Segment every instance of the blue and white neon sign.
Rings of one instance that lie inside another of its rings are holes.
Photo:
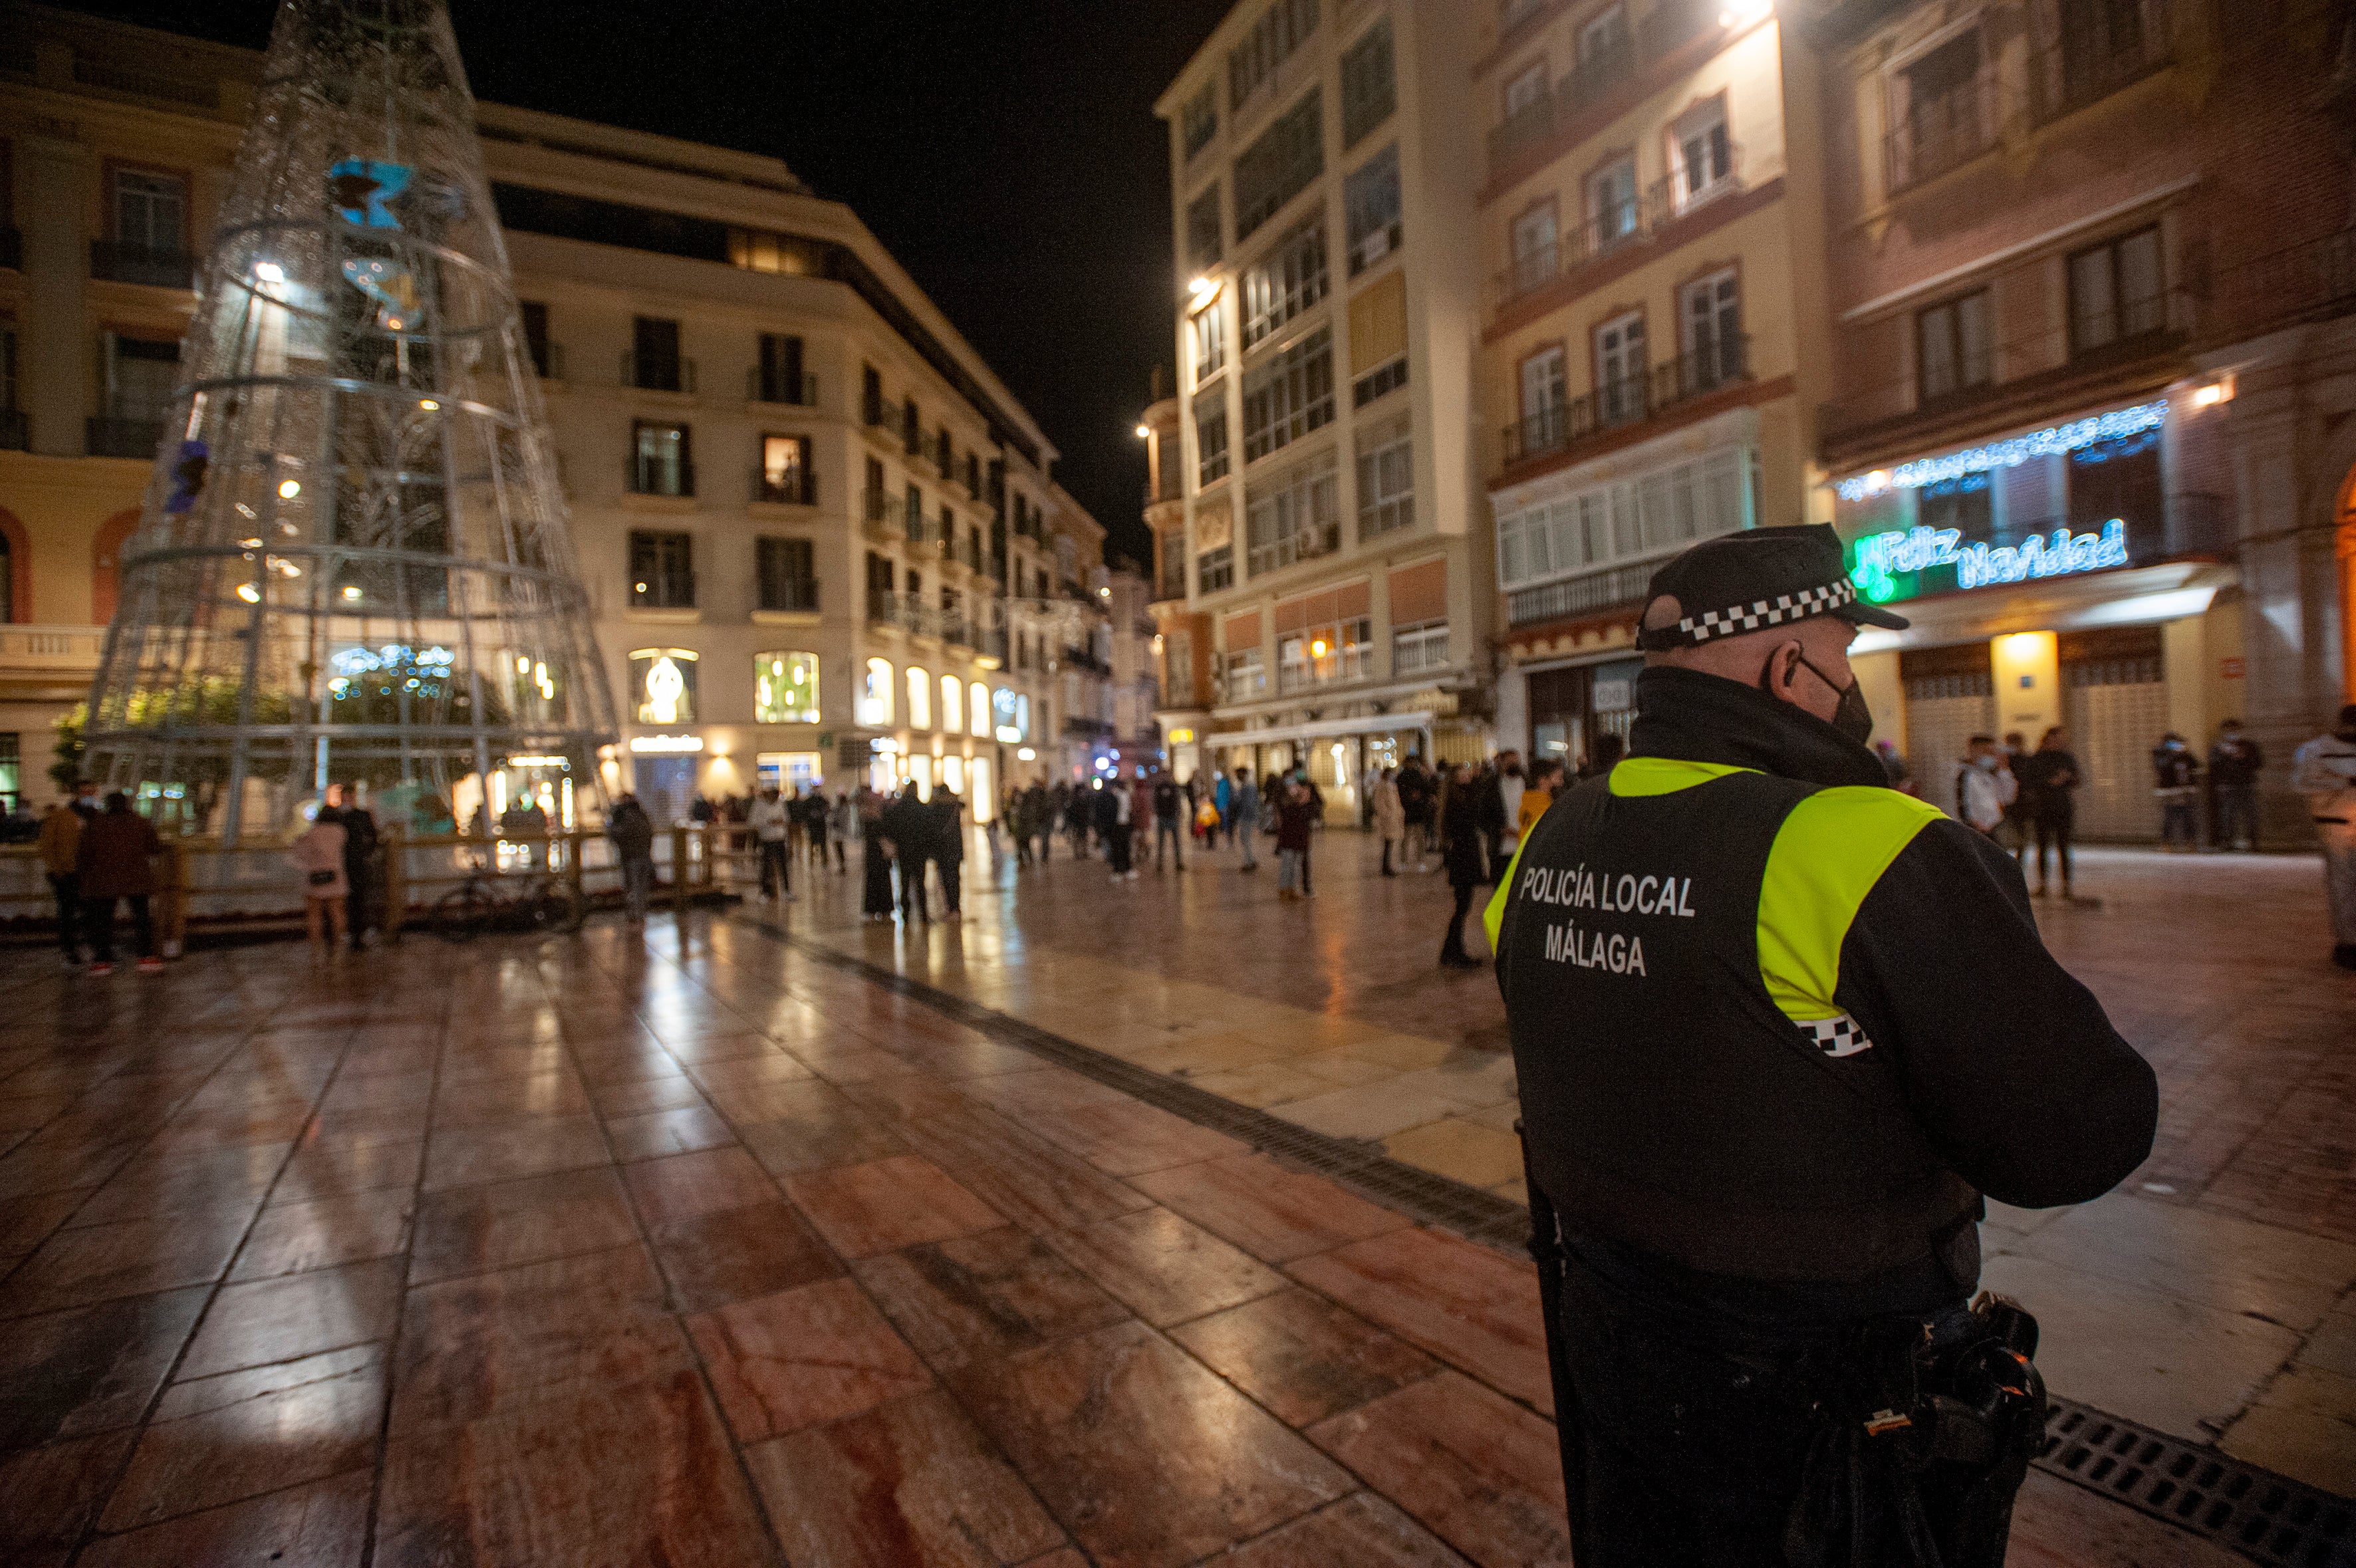
[[[1841,500],[1860,501],[1893,489],[1917,489],[1977,472],[2013,467],[2035,458],[2065,455],[2084,447],[2159,428],[2165,422],[2169,405],[2163,400],[2114,411],[1965,450],[1906,463],[1895,468],[1841,480],[1836,489]]]

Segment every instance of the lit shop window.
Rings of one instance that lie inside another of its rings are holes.
[[[954,675],[945,674],[940,679],[940,694],[942,728],[950,734],[962,733],[965,705],[962,700],[960,682]]]
[[[907,700],[907,723],[911,728],[928,729],[932,726],[930,708],[931,682],[928,672],[917,667],[910,667],[906,672]]]
[[[986,736],[991,731],[991,704],[989,688],[981,682],[976,682],[969,685],[969,732],[978,736]]]
[[[630,653],[637,722],[647,725],[664,725],[696,723],[695,698],[698,654],[682,649],[644,649]]]
[[[755,656],[755,721],[764,724],[816,724],[820,719],[818,688],[818,656],[803,652],[769,652]]]
[[[886,727],[893,723],[894,693],[894,673],[891,662],[877,657],[867,661],[856,711],[857,723],[866,727]]]

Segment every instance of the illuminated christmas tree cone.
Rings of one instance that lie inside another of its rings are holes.
[[[426,832],[527,796],[548,802],[552,822],[603,797],[600,750],[614,742],[614,704],[577,574],[540,393],[474,129],[473,103],[441,0],[285,0],[208,259],[176,397],[137,532],[122,553],[120,605],[89,702],[84,770],[172,826],[232,842],[284,834],[328,783],[366,782],[379,815]]]

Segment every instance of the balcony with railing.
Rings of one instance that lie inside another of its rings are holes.
[[[2136,4],[2068,6],[2059,38],[2032,48],[2030,59],[2030,108],[2035,122],[2042,124],[2104,98],[2168,64],[2171,58],[2172,20],[2167,0],[2136,0]]]
[[[764,371],[762,367],[753,366],[746,371],[746,399],[748,403],[782,405],[815,407],[819,400],[817,377],[806,375],[796,379]]]
[[[1542,409],[1504,430],[1504,465],[1505,468],[1571,452],[1596,439],[1669,415],[1683,405],[1752,379],[1748,334],[1730,334],[1677,358],[1654,365],[1647,373],[1630,376],[1569,401]]]
[[[2344,229],[2219,269],[2201,314],[2201,337],[2208,341],[2225,341],[2250,337],[2276,324],[2356,310],[2356,229]]]
[[[1508,626],[1515,628],[1557,620],[1580,618],[1640,606],[1657,562],[1645,562],[1512,592],[1506,596]]]
[[[815,472],[806,467],[776,475],[756,465],[751,471],[750,500],[756,503],[811,506],[818,504],[818,485]]]
[[[1488,134],[1488,183],[1500,187],[1558,155],[1565,144],[1588,130],[1627,85],[1716,22],[1721,11],[1717,0],[1665,0],[1639,27],[1633,38],[1622,35],[1588,56]]]
[[[97,415],[86,419],[86,451],[90,456],[154,459],[163,437],[164,424],[160,420],[116,415]]]
[[[666,460],[644,454],[635,454],[625,460],[625,483],[629,493],[640,496],[686,499],[696,495],[694,467],[691,459],[682,457],[673,460]]]
[[[814,576],[790,576],[764,582],[761,585],[759,609],[766,612],[814,613],[819,609],[819,580]]]
[[[626,350],[620,355],[619,384],[630,389],[694,395],[698,390],[698,366],[693,359],[667,356],[643,356]]]
[[[1887,174],[1892,194],[1931,179],[1994,149],[2001,137],[1997,82],[1994,70],[1984,67],[1976,78],[1934,96],[1914,100],[1903,120],[1886,137]]]
[[[1724,168],[1710,178],[1697,182],[1685,170],[1653,183],[1646,190],[1609,204],[1573,230],[1514,258],[1510,265],[1492,278],[1491,292],[1494,310],[1500,312],[1600,262],[1617,255],[1629,247],[1648,242],[1665,227],[1744,188],[1742,147],[1728,143]]]
[[[194,257],[179,248],[159,248],[105,240],[91,242],[91,269],[93,279],[185,290],[193,288]]]
[[[1067,739],[1088,740],[1109,740],[1117,737],[1116,726],[1108,721],[1075,715],[1067,715],[1061,721],[1061,734]]]

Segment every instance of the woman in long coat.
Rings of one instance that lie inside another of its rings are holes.
[[[1478,807],[1479,792],[1472,788],[1471,768],[1460,763],[1450,771],[1439,810],[1441,857],[1455,898],[1440,958],[1442,967],[1480,968],[1483,961],[1470,956],[1463,944],[1462,924],[1472,907],[1475,889],[1490,879]]]
[[[1382,770],[1373,796],[1374,825],[1382,843],[1381,876],[1397,876],[1392,861],[1394,848],[1403,838],[1406,828],[1406,814],[1397,780],[1396,768],[1387,767]]]

